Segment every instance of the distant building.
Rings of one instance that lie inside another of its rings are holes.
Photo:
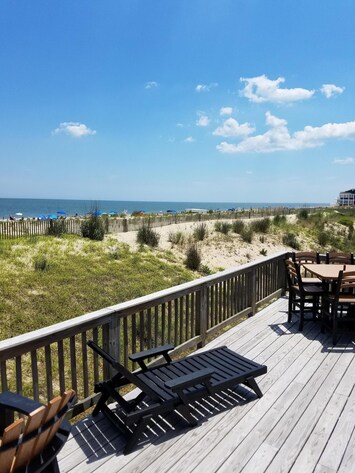
[[[338,200],[338,205],[341,206],[355,206],[355,189],[351,189],[344,192],[340,192]]]

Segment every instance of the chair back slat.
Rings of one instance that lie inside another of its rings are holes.
[[[24,442],[19,445],[17,450],[13,467],[14,471],[28,464],[33,457],[34,450],[38,437],[43,434],[38,435]],[[47,408],[46,406],[42,406],[37,409],[28,415],[25,425],[23,433],[24,437],[40,427],[43,423],[46,414]]]
[[[353,253],[332,252],[328,252],[327,254],[326,252],[326,263],[329,264],[354,264],[354,257]]]
[[[47,420],[49,420],[55,416],[62,412],[61,416],[59,417],[53,425],[48,431],[48,435],[46,440],[46,444],[49,444],[53,438],[56,434],[62,422],[66,412],[64,408],[66,407],[75,394],[74,390],[68,390],[61,396],[59,396],[53,400],[53,410],[56,409],[55,414]]]
[[[11,442],[18,440],[23,430],[25,424],[24,419],[21,418],[12,423],[11,425],[5,428],[1,441],[0,445],[4,446]],[[0,471],[3,473],[10,473],[14,462],[14,458],[16,453],[17,445],[13,446],[15,447],[0,452]]]
[[[344,271],[342,274],[342,277],[340,285],[340,290],[342,291],[346,289],[350,289],[355,288],[355,271],[351,271],[347,272]]]

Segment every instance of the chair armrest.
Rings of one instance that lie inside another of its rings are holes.
[[[6,391],[0,394],[0,435],[2,435],[4,429],[14,421],[14,412],[19,412],[27,415],[43,405],[37,401],[24,397],[23,396],[9,391]]]
[[[212,374],[214,373],[214,368],[204,368],[206,369],[199,370],[166,382],[164,386],[168,388],[175,392],[187,388],[194,386],[210,379]]]
[[[16,411],[24,414],[28,414],[35,410],[43,405],[43,404],[39,402],[25,397],[19,394],[8,391],[6,391],[0,394],[0,409],[6,409]]]
[[[161,346],[147,350],[140,352],[135,353],[129,356],[130,360],[136,362],[137,362],[141,361],[150,357],[154,357],[160,355],[166,356],[168,352],[174,349],[174,345],[170,344],[162,346]],[[170,356],[169,358],[168,362],[169,360],[170,362]]]

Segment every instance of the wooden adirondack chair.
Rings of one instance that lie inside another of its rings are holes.
[[[177,410],[192,425],[196,425],[197,421],[191,410],[190,403],[205,399],[209,396],[241,384],[248,386],[261,398],[262,394],[255,380],[256,377],[266,373],[267,367],[243,357],[224,346],[186,357],[180,360],[172,361],[168,353],[175,346],[167,345],[131,355],[130,359],[138,363],[141,369],[133,374],[91,340],[87,344],[106,361],[117,373],[111,378],[95,385],[95,392],[102,394],[93,412],[94,416],[102,411],[127,438],[127,442],[124,454],[129,453],[134,447],[147,425],[153,417]],[[118,389],[128,384],[134,384],[142,391],[135,399],[128,401],[121,396]],[[161,355],[166,359],[164,364],[153,367],[147,367],[144,360]],[[106,405],[112,398],[119,404],[120,408],[114,412]]]
[[[68,390],[64,394],[53,399],[46,406],[38,402],[8,391],[0,394],[0,419],[1,425],[0,436],[0,473],[38,473],[44,471],[48,472],[59,473],[57,455],[65,443],[70,432],[70,424],[63,419],[75,396],[74,390]],[[6,426],[6,421],[12,418],[15,411],[23,416]]]

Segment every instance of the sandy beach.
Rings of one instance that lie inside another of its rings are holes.
[[[282,244],[282,235],[276,235],[255,233],[252,243],[247,243],[243,242],[241,236],[231,232],[227,236],[214,230],[215,221],[207,221],[205,223],[208,229],[208,236],[204,241],[196,243],[199,249],[202,257],[202,265],[208,266],[212,272],[229,268],[254,260],[261,259],[274,253],[285,250],[285,251],[293,249]],[[179,260],[184,261],[186,249],[193,241],[193,231],[200,223],[194,222],[190,223],[171,224],[167,226],[153,228],[160,236],[158,247],[152,251],[160,252],[166,250],[170,250]],[[115,234],[114,238],[129,245],[132,250],[137,250],[139,246],[136,241],[137,235],[137,231]],[[182,245],[173,245],[170,240],[170,235],[177,232],[183,232],[185,243]],[[287,217],[292,222],[297,218],[294,214]],[[225,221],[231,223],[231,219]]]

